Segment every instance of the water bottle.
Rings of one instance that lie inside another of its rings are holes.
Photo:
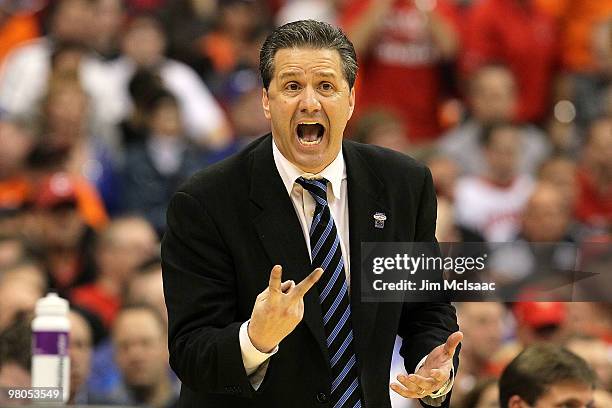
[[[70,324],[68,318],[69,302],[52,292],[45,297],[38,300],[35,309],[35,317],[32,323],[32,387],[49,387],[61,390],[63,403],[67,402],[69,397],[70,361],[68,352]]]

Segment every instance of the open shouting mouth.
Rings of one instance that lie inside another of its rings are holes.
[[[325,127],[321,123],[317,122],[301,122],[297,125],[296,132],[299,143],[304,146],[314,146],[319,144],[322,140],[325,133]]]

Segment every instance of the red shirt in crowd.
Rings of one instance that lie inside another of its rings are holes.
[[[119,298],[105,291],[100,285],[92,284],[76,287],[71,293],[70,298],[73,303],[90,311],[100,317],[106,328],[110,328],[121,306],[121,302]]]
[[[403,118],[411,141],[419,143],[428,141],[439,135],[438,109],[440,102],[442,85],[438,65],[440,58],[428,29],[426,18],[414,5],[413,0],[397,0],[393,6],[392,12],[388,13],[366,55],[358,55],[360,61],[359,80],[357,88],[357,108],[359,112],[369,108],[385,108],[390,109]],[[347,2],[340,16],[341,25],[347,32],[367,11],[372,0],[354,0]],[[438,0],[435,12],[452,25],[452,12],[445,0]]]
[[[608,228],[612,226],[612,185],[604,193],[596,186],[592,178],[586,170],[580,169],[577,176],[578,182],[578,194],[575,213],[576,218],[580,221],[596,227]]]
[[[519,89],[518,120],[536,122],[545,119],[548,107],[553,73],[558,61],[558,50],[556,44],[556,30],[554,18],[542,11],[529,0],[485,0],[475,5],[468,20],[462,64],[468,74],[484,64],[491,63],[500,63],[508,66],[516,77]]]

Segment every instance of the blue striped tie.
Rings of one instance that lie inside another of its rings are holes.
[[[339,236],[327,202],[327,179],[305,179],[301,177],[295,181],[311,194],[317,204],[310,229],[310,237],[312,264],[313,268],[320,267],[325,271],[317,283],[327,344],[329,350],[330,362],[333,380],[331,386],[331,403],[333,408],[352,408],[361,407],[360,388],[353,344],[353,333],[351,321],[351,312],[343,258],[341,250]]]

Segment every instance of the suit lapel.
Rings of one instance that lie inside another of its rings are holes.
[[[252,153],[250,198],[253,205],[253,222],[267,254],[273,264],[279,264],[283,266],[283,280],[294,280],[297,284],[304,279],[311,271],[310,259],[302,230],[293,205],[275,165],[272,150],[272,137],[268,136]],[[328,359],[328,353],[323,326],[321,309],[316,288],[315,286],[304,296],[304,316],[303,320],[314,336],[323,354]]]
[[[361,242],[376,242],[393,241],[392,227],[388,224],[393,223],[393,215],[390,211],[390,207],[384,199],[384,185],[360,154],[353,143],[347,141],[342,145],[347,168],[347,181],[349,216],[350,266],[352,322],[355,333],[356,350],[358,355],[364,357],[372,354],[368,348],[370,340],[374,330],[378,306],[378,302],[369,302],[365,303],[361,301],[361,286],[368,282],[362,282],[361,265]],[[385,228],[376,228],[374,222],[375,213],[383,213],[387,218]]]

